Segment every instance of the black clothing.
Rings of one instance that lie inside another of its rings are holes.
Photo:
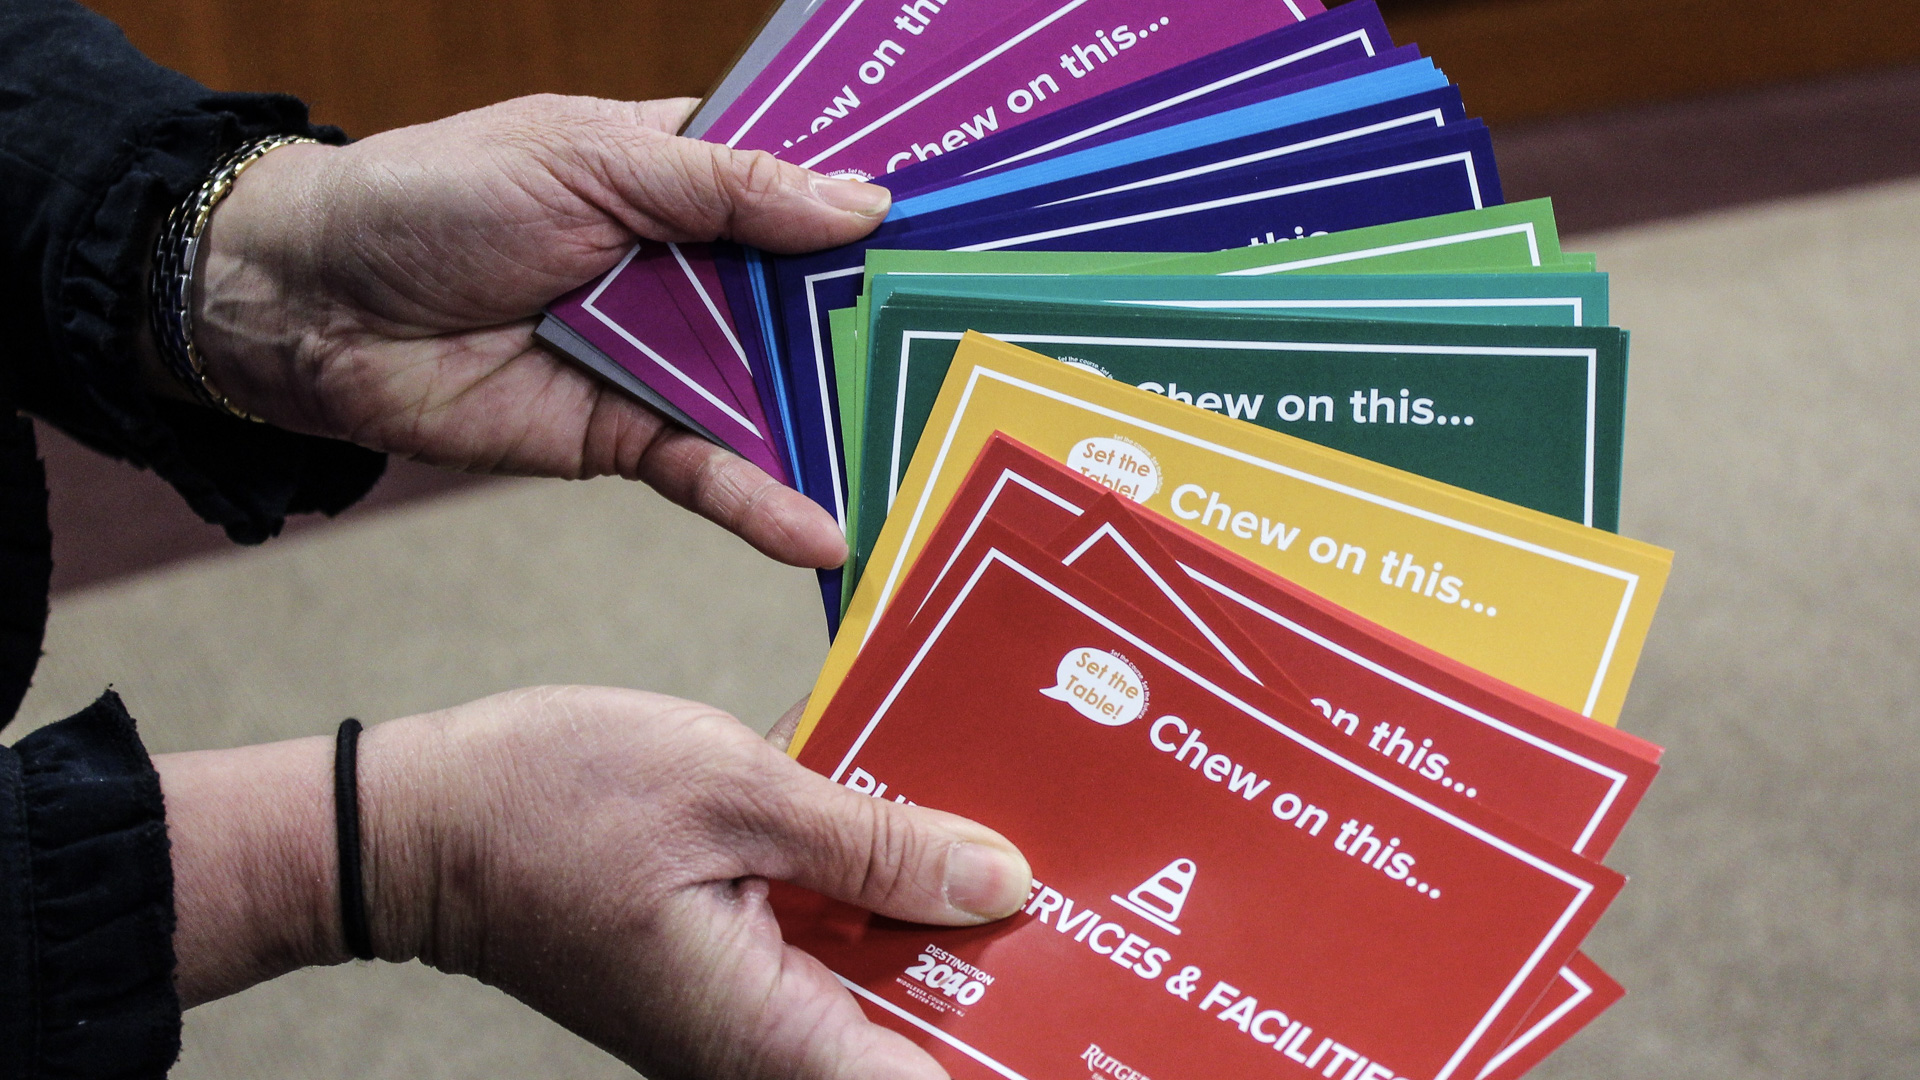
[[[163,1075],[179,1051],[180,1009],[172,990],[172,879],[159,780],[117,695],[108,692],[89,709],[22,738],[12,752],[0,753],[0,789],[14,796],[0,822],[0,1002],[0,1075],[24,1077],[151,1077]]]
[[[70,0],[5,0],[0,5],[0,724],[13,717],[42,647],[51,564],[44,478],[24,411],[55,424],[94,448],[151,469],[174,485],[196,511],[241,543],[258,543],[277,533],[290,512],[339,512],[367,492],[385,467],[382,455],[152,397],[144,389],[135,347],[146,317],[145,283],[151,247],[166,214],[204,180],[221,157],[248,141],[286,132],[343,142],[338,130],[310,126],[304,105],[287,96],[218,94],[143,58],[111,24]],[[163,1076],[178,1050],[179,1005],[172,988],[172,883],[158,779],[118,698],[110,693],[82,713],[0,749],[0,1078]]]

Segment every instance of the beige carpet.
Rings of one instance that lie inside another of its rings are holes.
[[[1649,1078],[1821,1077],[1842,1080],[1920,1076],[1920,524],[1920,184],[1910,183],[1589,238],[1615,276],[1616,318],[1635,331],[1625,531],[1678,550],[1674,578],[1627,710],[1625,727],[1670,746],[1667,770],[1611,860],[1636,878],[1589,945],[1591,953],[1630,988],[1631,996],[1537,1073],[1540,1077]],[[629,485],[513,483],[67,597],[56,606],[45,665],[25,715],[41,721],[81,706],[109,678],[125,693],[156,750],[202,747],[325,731],[342,715],[385,718],[531,682],[599,680],[708,699],[762,725],[805,690],[825,650],[809,576],[765,565],[739,544]],[[412,967],[358,965],[295,976],[190,1014],[179,1078],[621,1076],[610,1060],[490,990]]]

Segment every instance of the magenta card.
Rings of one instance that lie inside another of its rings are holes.
[[[663,252],[655,252],[651,246],[638,258],[651,264],[666,290],[706,352],[729,397],[762,434],[770,430],[734,320],[709,244],[666,244]]]
[[[757,426],[739,407],[705,345],[680,312],[655,268],[664,250],[660,245],[644,244],[635,248],[611,273],[552,304],[549,311],[610,358],[701,423],[731,449],[779,479],[790,483],[789,473],[766,439],[764,420]]]
[[[833,125],[801,149],[777,152],[783,157],[819,171],[872,179],[970,144],[1001,130],[1294,23],[1325,10],[1316,0],[1052,0],[999,23],[992,31],[933,66],[942,73],[919,83],[899,85],[862,112],[860,122]]]

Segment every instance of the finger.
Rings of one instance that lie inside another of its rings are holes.
[[[858,794],[780,757],[759,786],[758,814],[747,824],[762,841],[748,872],[794,883],[885,916],[922,923],[972,925],[1007,917],[1025,903],[1032,882],[1029,865],[1014,845],[995,831],[958,815]]]
[[[776,749],[783,753],[787,753],[811,697],[810,693],[801,699],[776,721],[766,736],[766,741]]]
[[[859,239],[875,228],[891,206],[891,194],[878,185],[826,177],[758,151],[738,151],[718,144],[664,134],[663,126],[675,111],[655,104],[576,101],[598,113],[584,126],[560,125],[565,138],[556,146],[604,181],[609,196],[619,204],[607,207],[640,236],[663,241],[702,241],[724,238],[782,253],[833,247]]]
[[[832,516],[809,498],[780,483],[752,463],[685,430],[668,426],[649,442],[627,476],[647,483],[672,501],[739,535],[763,554],[791,565],[815,568],[839,566],[848,556],[845,538]]]

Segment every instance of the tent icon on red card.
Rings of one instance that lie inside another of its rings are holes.
[[[1198,868],[1192,860],[1181,858],[1175,860],[1132,890],[1124,897],[1112,895],[1110,899],[1149,922],[1174,935],[1179,935],[1181,931],[1175,924],[1180,915],[1195,880]]]

